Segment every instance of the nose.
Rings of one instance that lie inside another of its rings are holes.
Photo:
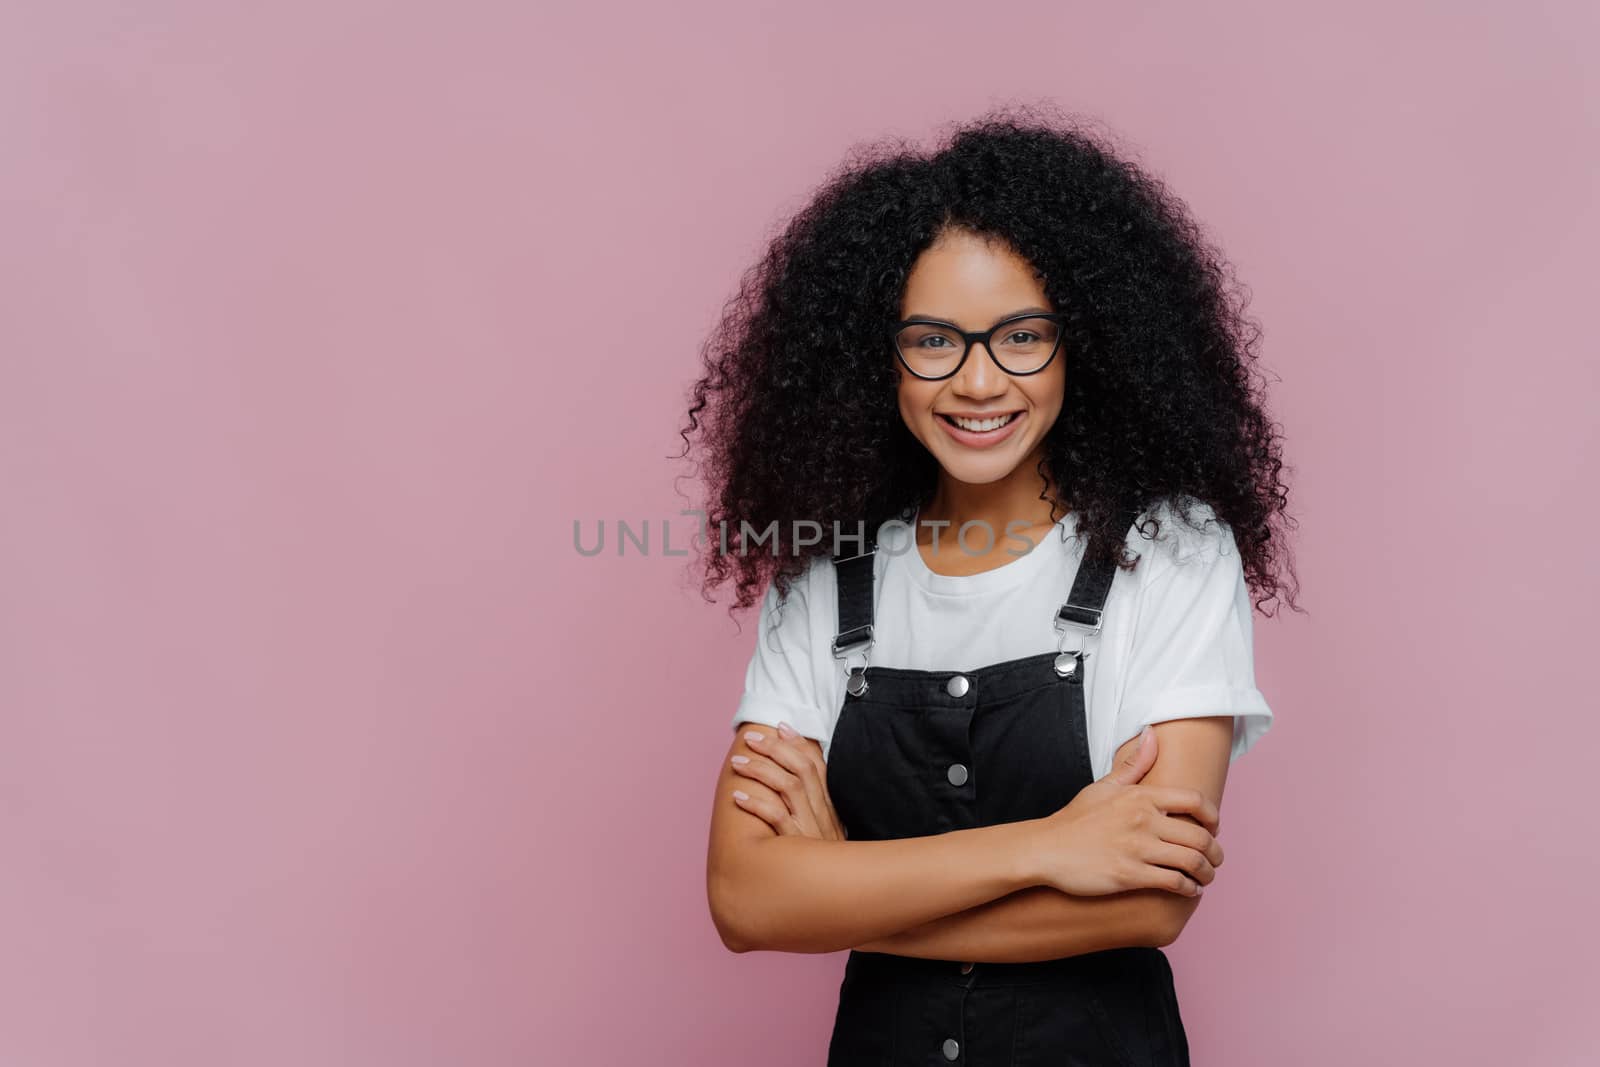
[[[974,342],[967,359],[952,381],[953,390],[960,395],[976,398],[992,397],[1003,394],[1009,386],[1008,376],[998,365],[982,342]]]

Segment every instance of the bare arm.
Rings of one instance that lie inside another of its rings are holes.
[[[1036,885],[1003,897],[854,947],[864,950],[927,958],[981,962],[1028,962],[1134,945],[1162,946],[1174,942],[1197,907],[1200,899],[1160,890],[1140,889],[1102,896],[1073,896],[1046,885]],[[1231,716],[1169,720],[1155,725],[1158,742],[1158,757],[1140,781],[1144,784],[1182,786],[1201,790],[1219,809],[1228,769],[1232,735]],[[1120,764],[1137,752],[1137,736],[1118,750],[1115,762]],[[1190,815],[1179,813],[1177,817],[1196,822]]]
[[[1049,886],[1034,886],[993,901],[856,947],[862,950],[933,959],[999,963],[1036,961],[1136,945],[1154,946],[1166,943],[1156,926],[1157,898],[1176,896],[1161,890],[1135,890],[1089,898],[1071,895]]]
[[[983,904],[1037,883],[1028,863],[1033,837],[1032,821],[953,831],[944,834],[880,841],[827,840],[779,834],[761,818],[740,809],[730,798],[735,787],[751,793],[765,787],[734,774],[726,757],[716,785],[708,852],[707,887],[713,920],[725,945],[736,953],[758,949],[819,953],[843,950]],[[757,755],[744,741],[742,726],[727,754]],[[748,728],[773,734],[770,728],[753,724]],[[819,753],[815,740],[805,739]]]

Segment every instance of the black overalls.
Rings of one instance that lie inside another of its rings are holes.
[[[849,667],[847,693],[833,734],[826,774],[832,801],[850,840],[875,840],[919,836],[1048,816],[1094,780],[1087,738],[1083,647],[1066,649],[1072,626],[1086,637],[1096,634],[1116,566],[1083,561],[1056,620],[1064,649],[962,671],[930,671],[859,665]],[[1187,1044],[1168,959],[1155,947],[1125,947],[1041,962],[986,963],[934,960],[852,950],[847,960],[828,1056],[829,1067],[969,1064],[973,1067],[1162,1067],[1189,1064]],[[839,621],[834,653],[845,660],[872,644],[875,538],[868,534],[863,555],[837,558]]]

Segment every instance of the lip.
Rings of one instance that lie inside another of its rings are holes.
[[[943,415],[960,413],[940,413],[935,415],[935,420],[952,439],[963,446],[980,449],[994,446],[1009,438],[1027,417],[1026,411],[1020,411],[1005,426],[993,431],[981,432],[969,431],[956,426],[947,420]],[[1003,412],[980,417],[995,417]]]

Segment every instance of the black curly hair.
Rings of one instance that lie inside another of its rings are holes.
[[[868,531],[924,502],[936,487],[939,465],[901,420],[888,338],[913,264],[944,230],[955,227],[1002,240],[1034,266],[1053,305],[1066,316],[1067,374],[1061,413],[1047,436],[1040,473],[1053,475],[1052,509],[1074,510],[1090,551],[1131,569],[1118,516],[1165,502],[1192,527],[1192,505],[1201,501],[1232,530],[1258,610],[1279,597],[1285,557],[1286,493],[1278,428],[1266,415],[1254,362],[1261,329],[1243,315],[1248,296],[1181,201],[1160,182],[1117,154],[1081,120],[1008,107],[948,130],[931,152],[894,139],[856,148],[749,269],[701,352],[706,374],[692,387],[682,458],[696,433],[705,445],[705,593],[736,577],[736,610],[752,605],[769,579],[782,595],[814,556],[832,551],[831,539],[807,546],[787,539],[799,520],[853,533],[864,519]],[[778,537],[740,552],[742,523],[759,532],[777,522]],[[1158,537],[1160,520],[1146,516],[1139,532]],[[728,530],[728,552],[717,547],[720,529]]]

